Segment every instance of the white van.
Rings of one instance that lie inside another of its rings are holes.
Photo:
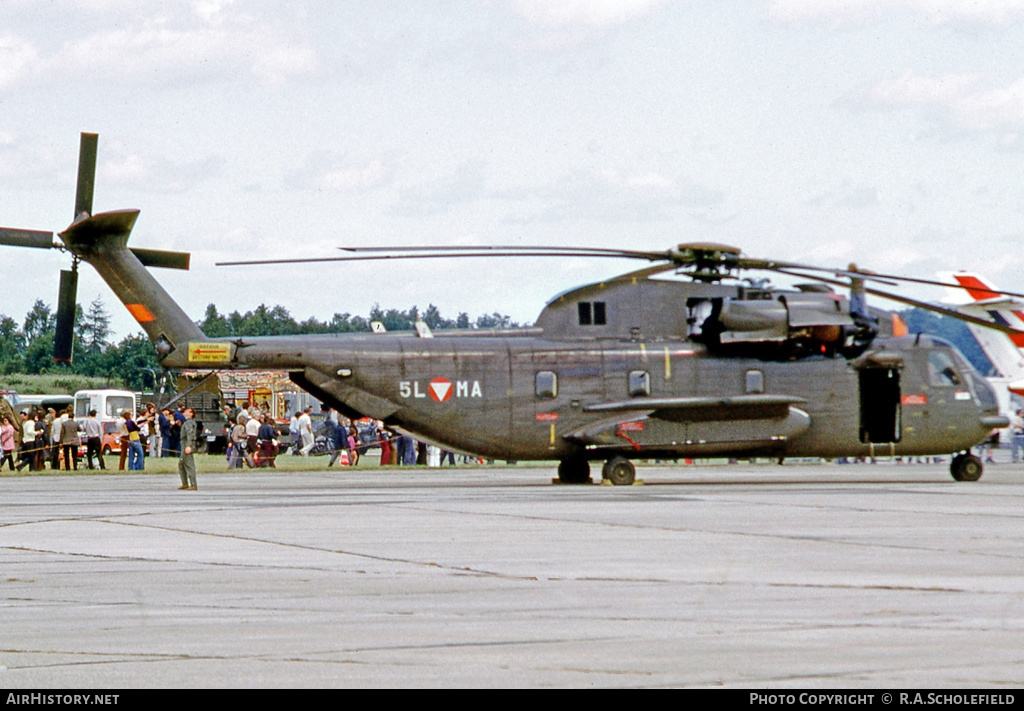
[[[74,415],[76,419],[80,420],[88,417],[91,410],[96,410],[98,419],[102,422],[114,421],[120,418],[121,414],[124,410],[129,410],[133,417],[137,411],[136,395],[130,391],[107,389],[99,390],[81,390],[76,392]]]

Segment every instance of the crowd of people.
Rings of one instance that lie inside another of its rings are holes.
[[[369,449],[380,448],[380,465],[385,466],[426,464],[427,449],[425,444],[391,429],[378,420],[350,420],[335,410],[325,408],[318,417],[311,406],[288,415],[288,434],[286,438],[266,409],[244,403],[238,408],[224,407],[224,414],[229,424],[227,460],[229,468],[254,467],[274,467],[278,455],[301,456],[325,455],[329,457],[326,468],[339,463],[357,466]],[[450,452],[442,452],[442,465],[447,458],[454,467],[455,455]]]
[[[227,451],[228,468],[241,468],[243,463],[251,468],[260,467],[276,468],[275,462],[279,449],[279,443],[274,419],[265,407],[263,412],[255,406],[250,410],[247,404],[235,409],[225,406],[224,413],[227,419],[229,430]]]
[[[332,466],[344,451],[347,455],[349,465],[355,466],[368,449],[379,447],[381,451],[379,462],[381,466],[406,466],[427,464],[427,445],[392,429],[379,420],[371,420],[360,430],[356,423],[329,408],[324,411],[322,424],[314,434],[311,424],[312,408],[307,408],[304,412],[295,414],[290,421],[289,427],[294,441],[298,440],[302,444],[295,454],[308,455],[314,447],[313,440],[321,440],[325,443],[324,451],[332,455],[327,466]],[[442,451],[441,464],[448,457],[455,466],[454,453]]]
[[[89,469],[108,469],[107,459],[117,449],[118,470],[144,471],[146,457],[181,457],[186,447],[182,442],[183,431],[192,414],[189,409],[159,409],[151,402],[137,412],[123,411],[105,433],[104,424],[93,409],[86,418],[75,419],[72,406],[59,412],[52,408],[23,410],[18,423],[5,415],[0,422],[0,470],[6,463],[12,471],[53,469],[78,470],[80,457]],[[276,459],[282,452],[297,456],[328,455],[327,467],[333,466],[341,459],[342,464],[356,466],[371,448],[380,448],[380,466],[426,464],[426,446],[389,428],[379,421],[357,423],[328,408],[315,418],[312,406],[296,412],[289,417],[287,438],[265,404],[263,408],[245,403],[238,407],[224,406],[224,415],[227,420],[227,463],[229,468],[276,467]],[[441,463],[448,459],[455,465],[454,455],[444,451]],[[115,442],[104,444],[104,437],[113,435]],[[191,488],[183,473],[183,488]]]
[[[344,455],[343,463],[353,466],[357,465],[362,455],[371,447],[381,447],[381,465],[417,464],[416,446],[410,437],[402,436],[387,428],[380,421],[375,421],[361,432],[356,423],[332,410],[324,410],[321,417],[314,419],[313,406],[297,411],[289,417],[287,441],[280,435],[274,418],[258,407],[244,404],[236,410],[225,406],[224,413],[230,425],[227,456],[228,468],[254,467],[275,467],[275,460],[282,452],[297,456],[329,455],[327,467],[333,466]]]
[[[85,444],[84,462],[89,469],[107,469],[104,451],[112,452],[116,447],[104,444],[104,428],[94,409],[82,420],[75,419],[73,407],[61,410],[32,408],[20,411],[17,423],[6,414],[0,422],[0,445],[3,451],[0,468],[6,463],[12,471],[42,471],[48,466],[53,470],[78,470],[81,444]],[[114,424],[114,436],[118,457],[118,470],[141,471],[145,468],[145,451],[151,457],[180,457],[181,430],[187,419],[185,410],[157,409],[151,402],[138,412],[122,411]]]

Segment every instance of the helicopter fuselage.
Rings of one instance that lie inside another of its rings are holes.
[[[998,410],[992,389],[949,344],[926,336],[881,337],[858,360],[821,356],[782,361],[720,356],[693,342],[555,341],[529,331],[521,335],[435,335],[432,339],[403,334],[244,338],[209,342],[227,344],[236,356],[224,366],[287,370],[298,384],[350,417],[373,417],[445,446],[487,457],[515,460],[605,459],[616,454],[632,459],[687,457],[838,457],[945,454],[970,448],[988,437]]]

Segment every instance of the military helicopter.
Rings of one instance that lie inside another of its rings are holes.
[[[590,462],[603,462],[602,479],[618,485],[635,483],[635,461],[650,459],[915,456],[954,454],[950,473],[958,481],[979,479],[983,463],[969,451],[1006,423],[990,386],[949,343],[926,335],[909,335],[896,315],[866,304],[867,294],[881,296],[964,319],[958,312],[879,290],[874,284],[925,280],[744,257],[737,248],[707,243],[686,244],[664,251],[547,247],[352,249],[345,255],[315,261],[492,256],[584,256],[642,260],[650,265],[605,281],[570,289],[548,302],[532,328],[432,332],[422,323],[415,332],[302,336],[207,338],[149,272],[147,265],[187,269],[187,254],[126,247],[139,210],[91,213],[97,137],[83,133],[74,222],[54,240],[54,233],[0,228],[0,244],[62,249],[72,254],[73,272],[80,260],[92,265],[147,333],[164,368],[215,370],[241,368],[285,370],[295,383],[350,418],[370,417],[445,447],[499,460],[558,460],[558,479],[565,483],[590,483]],[[813,282],[785,290],[743,275],[749,272],[779,273],[806,278]],[[73,278],[62,275],[60,310],[74,305]],[[70,322],[63,318],[67,350],[54,353],[58,359],[70,357]],[[849,299],[831,287],[850,288]]]

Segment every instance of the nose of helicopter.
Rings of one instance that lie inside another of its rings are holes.
[[[999,414],[998,399],[992,386],[985,378],[974,378],[975,389],[981,409],[979,416],[979,423],[981,427],[988,430],[1005,428],[1009,426],[1010,422],[1007,416]]]

